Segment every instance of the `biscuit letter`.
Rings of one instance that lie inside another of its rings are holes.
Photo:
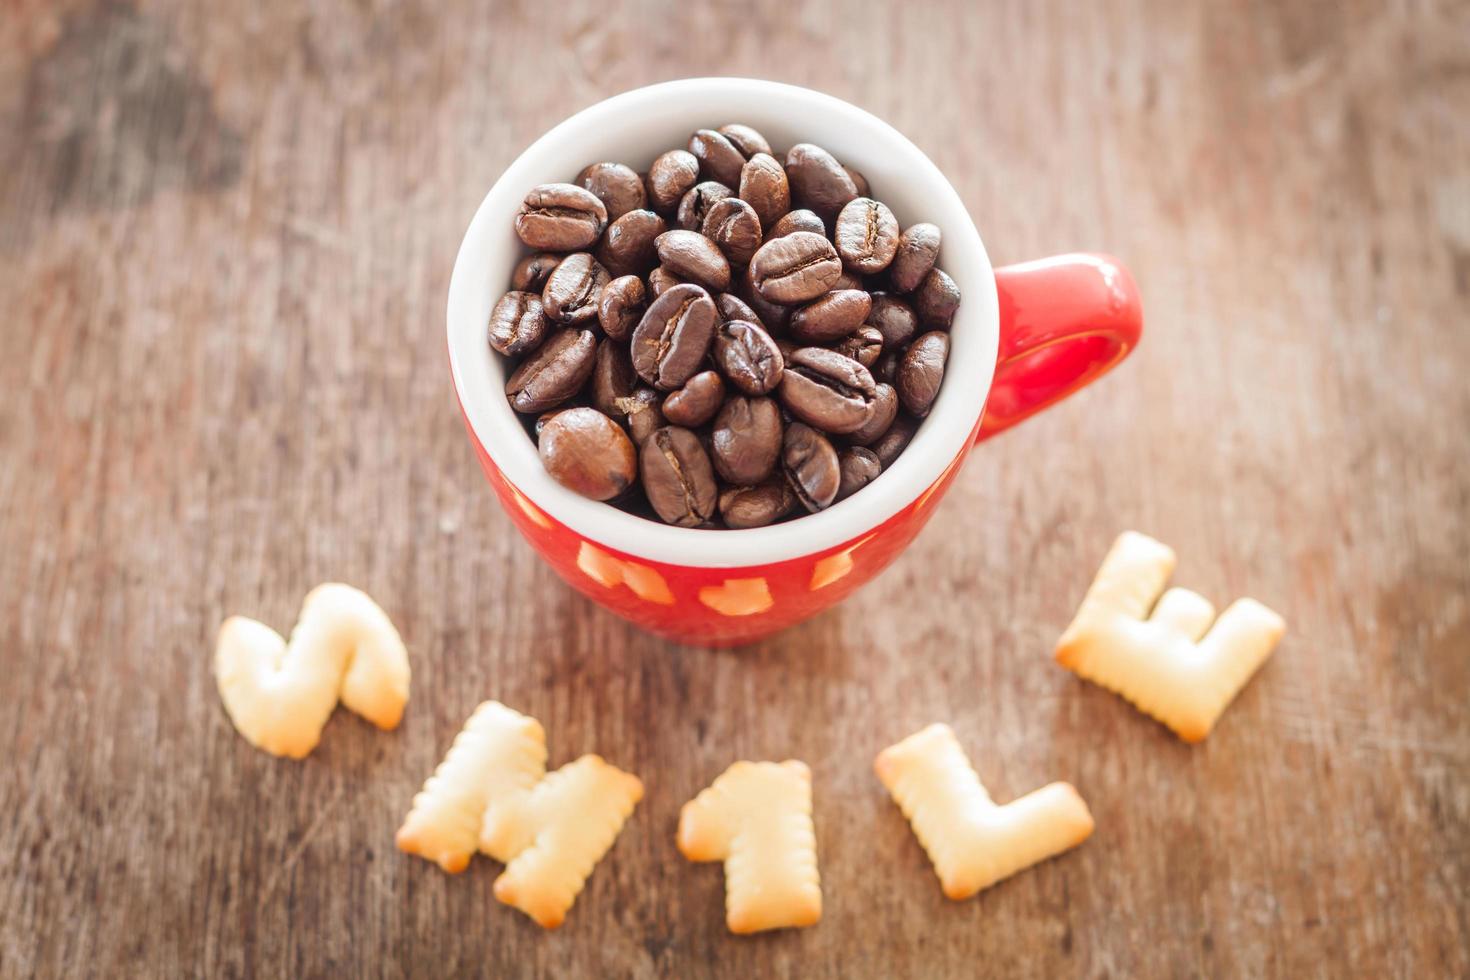
[[[1285,630],[1284,619],[1260,603],[1248,598],[1237,600],[1216,620],[1211,603],[1191,591],[1175,588],[1159,596],[1175,565],[1175,553],[1164,544],[1136,532],[1124,532],[1109,551],[1076,616],[1056,646],[1055,660],[1079,675],[1117,693],[1191,743],[1204,739],[1230,702],[1271,653]]]
[[[810,770],[803,762],[734,762],[715,782],[682,808],[677,839],[680,851],[691,861],[725,861],[727,924],[731,932],[743,934],[779,928],[811,926],[820,920],[822,904],[812,814]]]
[[[945,896],[960,901],[1003,879],[1083,842],[1095,827],[1088,808],[1071,784],[1055,782],[1000,807],[991,800],[949,726],[936,723],[884,750],[874,762],[877,775],[907,817],[940,878]]]
[[[234,726],[252,745],[279,756],[302,759],[317,745],[323,728],[339,700],[349,709],[385,730],[397,727],[409,695],[410,669],[403,642],[387,615],[363,592],[342,584],[323,584],[308,594],[289,642],[260,622],[237,616],[226,619],[218,635],[214,664],[219,692]]]

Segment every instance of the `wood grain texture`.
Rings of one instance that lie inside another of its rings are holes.
[[[1470,7],[1461,2],[790,4],[359,2],[209,4],[9,0],[0,19],[0,693],[0,976],[974,976],[1449,976],[1470,974],[1470,328]],[[979,451],[911,551],[850,603],[771,642],[732,654],[678,648],[635,632],[563,587],[520,540],[486,488],[460,426],[444,362],[443,307],[453,256],[472,210],[503,166],[548,125],[603,96],[656,80],[711,72],[763,76],[822,88],[890,119],[951,175],[999,263],[1075,248],[1112,250],[1130,263],[1144,293],[1148,336],[1135,358],[1101,385]],[[489,696],[543,720],[556,766],[591,750],[644,777],[649,793],[556,935],[493,901],[491,861],[454,878],[392,849],[392,832],[473,706]],[[1203,746],[1189,747],[1109,694],[1054,667],[1047,657],[1114,534],[1130,526],[1162,538],[1182,555],[1176,581],[1223,604],[1248,593],[1287,616],[1288,638]],[[402,729],[387,735],[340,711],[305,763],[272,760],[231,730],[208,669],[214,630],[232,612],[289,628],[308,589],[337,578],[380,599],[411,648],[415,687]],[[1060,778],[1075,783],[1096,814],[1097,835],[1080,849],[959,904],[946,901],[912,833],[869,769],[878,749],[936,719],[950,722],[998,800]],[[673,845],[679,806],[738,757],[810,763],[826,914],[819,928],[751,939],[725,933],[719,868],[685,864]]]

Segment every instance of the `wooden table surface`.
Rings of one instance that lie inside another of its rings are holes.
[[[284,976],[1466,976],[1470,961],[1470,5],[1323,3],[695,4],[349,2],[205,4],[7,0],[0,21],[0,577],[5,715],[0,721],[0,976]],[[1148,326],[1139,353],[1101,385],[979,451],[912,550],[846,605],[769,642],[736,653],[680,648],[639,633],[565,588],[519,538],[484,483],[458,418],[445,364],[443,312],[450,266],[469,215],[501,169],[550,123],[607,95],[656,80],[713,72],[762,76],[823,88],[893,121],[951,176],[1000,263],[1081,247],[1124,256],[1142,286]],[[644,777],[648,794],[557,934],[495,902],[488,858],[456,878],[393,849],[393,831],[473,706],[493,696],[544,721],[555,766],[591,750]],[[1049,654],[1111,539],[1126,527],[1154,533],[1182,556],[1176,581],[1223,603],[1249,593],[1287,616],[1289,635],[1205,744],[1190,748],[1119,700],[1052,665]],[[414,693],[402,727],[386,735],[341,710],[304,763],[252,750],[226,720],[209,666],[216,627],[235,612],[288,629],[307,590],[326,579],[354,582],[384,603],[411,648]],[[870,771],[877,750],[936,719],[950,722],[1000,800],[1060,778],[1076,783],[1098,821],[1085,846],[959,904],[946,901],[908,826]],[[684,863],[672,840],[680,806],[736,758],[793,758],[811,764],[826,915],[817,928],[744,939],[725,933],[720,868]]]

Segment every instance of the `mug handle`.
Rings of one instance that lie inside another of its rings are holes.
[[[1105,254],[1073,253],[1007,266],[995,270],[999,309],[999,347],[997,365],[977,441],[1007,429],[1096,380],[1128,356],[1139,340],[1142,327],[1141,302],[1132,276],[1118,260]]]

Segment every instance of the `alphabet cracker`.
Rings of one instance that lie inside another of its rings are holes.
[[[993,803],[949,726],[936,723],[879,753],[874,770],[910,822],[939,877],[945,895],[952,900],[967,899],[990,885],[1085,841],[1095,826],[1087,806],[1070,784],[1055,782],[1002,806]]]
[[[346,707],[384,730],[397,727],[408,699],[411,673],[405,648],[389,617],[365,593],[345,585],[328,583],[309,592],[288,643],[270,627],[242,616],[229,617],[219,631],[215,656],[215,671],[219,693],[233,725],[252,745],[275,755],[302,759],[318,744],[321,732],[340,699]]]
[[[464,870],[476,849],[508,865],[493,886],[497,899],[522,911],[545,928],[559,927],[596,864],[612,845],[643,793],[641,780],[589,754],[547,775],[546,739],[541,723],[491,700],[476,708],[444,759],[414,800],[411,810],[394,839],[401,850],[433,860],[450,873]]]
[[[812,814],[810,769],[802,762],[735,762],[711,785],[682,807],[677,838],[679,849],[689,861],[725,861],[727,925],[731,932],[742,934],[781,928],[810,926],[820,921],[822,905]]]
[[[1176,563],[1174,552],[1165,545],[1138,532],[1122,533],[1106,556],[1075,617],[1057,644],[1055,660],[1079,675],[1117,693],[1191,743],[1205,738],[1230,702],[1270,655],[1284,633],[1285,622],[1279,615],[1251,598],[1238,599],[1216,620],[1211,603],[1195,593],[1176,587],[1160,595]]]

